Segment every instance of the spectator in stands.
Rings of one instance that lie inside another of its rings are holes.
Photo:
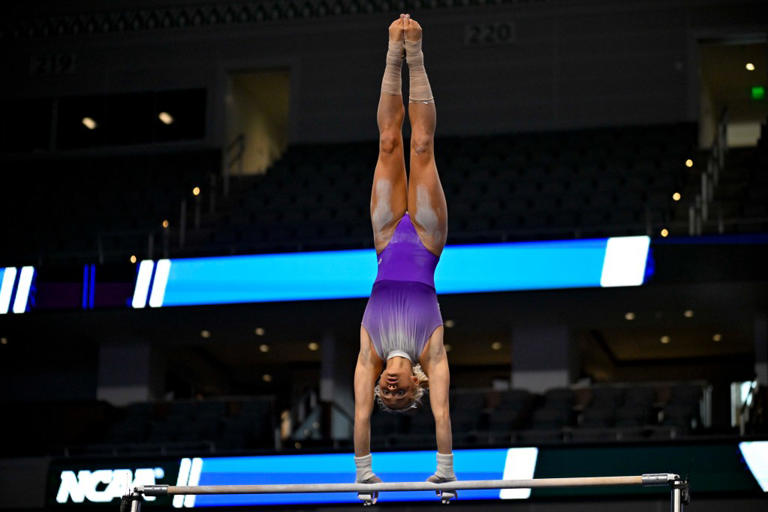
[[[378,272],[362,321],[360,350],[354,376],[355,411],[354,436],[358,483],[380,481],[371,470],[370,439],[370,421],[375,397],[386,412],[403,411],[417,407],[428,380],[430,387],[430,403],[435,420],[437,445],[437,470],[430,481],[450,481],[455,479],[452,458],[452,440],[448,401],[449,369],[443,341],[443,326],[434,286],[434,271],[446,241],[447,229],[447,205],[435,163],[433,143],[436,121],[436,108],[424,65],[421,26],[407,15],[402,15],[389,26],[389,44],[377,115],[380,138],[378,161],[375,168],[371,198],[371,218],[378,261]],[[400,74],[403,54],[409,67],[409,118],[411,126],[410,161],[410,181],[406,176],[405,160],[401,130],[405,111],[402,98]]]

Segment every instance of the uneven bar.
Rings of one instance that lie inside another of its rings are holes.
[[[670,488],[671,512],[683,512],[683,506],[689,503],[688,483],[677,474],[667,473],[651,473],[642,475],[628,476],[554,478],[515,480],[491,480],[457,481],[443,483],[419,482],[387,482],[368,484],[350,483],[297,484],[232,485],[188,486],[153,485],[136,486],[128,491],[121,501],[120,512],[141,512],[142,497],[149,496],[235,494],[319,493],[342,492],[356,492],[365,506],[375,503],[377,493],[389,491],[421,491],[428,490],[437,491],[443,504],[456,497],[456,491],[471,489],[522,489],[568,487],[613,486],[641,486],[645,487],[664,486]]]
[[[475,489],[507,489],[561,487],[616,486],[620,485],[649,486],[669,485],[681,480],[679,475],[662,473],[633,476],[585,477],[515,480],[491,480],[457,481],[439,484],[428,482],[386,482],[370,484],[348,483],[306,484],[229,485],[203,486],[181,486],[155,485],[137,486],[136,491],[147,496],[190,495],[231,494],[317,493],[334,492],[359,492],[363,493],[393,491],[419,491],[428,490],[441,491]]]

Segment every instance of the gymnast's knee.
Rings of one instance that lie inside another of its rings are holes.
[[[396,133],[384,131],[380,134],[379,141],[379,147],[381,153],[389,154],[395,152],[398,148],[400,144],[400,135]]]
[[[418,155],[421,155],[431,153],[433,148],[434,140],[433,136],[425,134],[414,134],[411,139],[411,147],[412,151]]]

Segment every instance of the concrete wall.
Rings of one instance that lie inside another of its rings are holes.
[[[412,12],[425,28],[424,53],[438,106],[438,134],[475,134],[696,120],[699,108],[697,39],[763,32],[767,18],[757,1],[694,0],[652,1],[553,0],[464,8],[441,8]],[[209,94],[207,144],[224,145],[228,72],[285,68],[291,70],[290,142],[366,140],[376,137],[375,112],[386,50],[387,26],[395,12],[187,28],[159,29],[107,34],[5,39],[3,97],[17,97],[112,93],[152,89],[207,87]],[[71,54],[76,58],[72,73],[31,76],[30,63],[43,55]],[[485,28],[500,23],[512,28],[510,42],[471,44],[467,42],[473,27]],[[103,9],[103,4],[79,1],[80,10]],[[126,1],[117,5],[143,5]]]

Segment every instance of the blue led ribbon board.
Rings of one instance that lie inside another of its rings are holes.
[[[203,458],[182,460],[183,470],[179,472],[179,485],[297,484],[304,483],[348,483],[354,480],[355,470],[352,454],[322,454]],[[533,477],[538,452],[538,448],[454,450],[454,466],[457,477],[462,480],[529,479]],[[172,504],[175,508],[268,505],[342,503],[360,503],[355,493],[289,493],[284,494],[176,496]],[[435,470],[435,451],[418,451],[414,452],[384,452],[374,454],[373,471],[386,482],[425,481]],[[515,489],[505,490],[460,490],[461,500],[524,499],[530,497],[530,489]],[[439,501],[433,491],[383,492],[378,499],[383,502],[410,501]]]
[[[746,464],[763,492],[768,493],[768,441],[748,441],[739,443],[739,448]]]
[[[25,266],[20,269],[13,267],[0,268],[0,314],[6,314],[10,312],[17,314],[25,313],[28,307],[30,289],[35,275],[35,268],[32,266]]]
[[[180,259],[146,260],[139,263],[133,301],[133,308],[172,306],[358,298],[368,297],[377,272],[374,250],[337,251]],[[650,241],[648,236],[596,239],[446,246],[436,270],[435,282],[438,294],[448,294],[593,287],[636,286],[644,283]]]

